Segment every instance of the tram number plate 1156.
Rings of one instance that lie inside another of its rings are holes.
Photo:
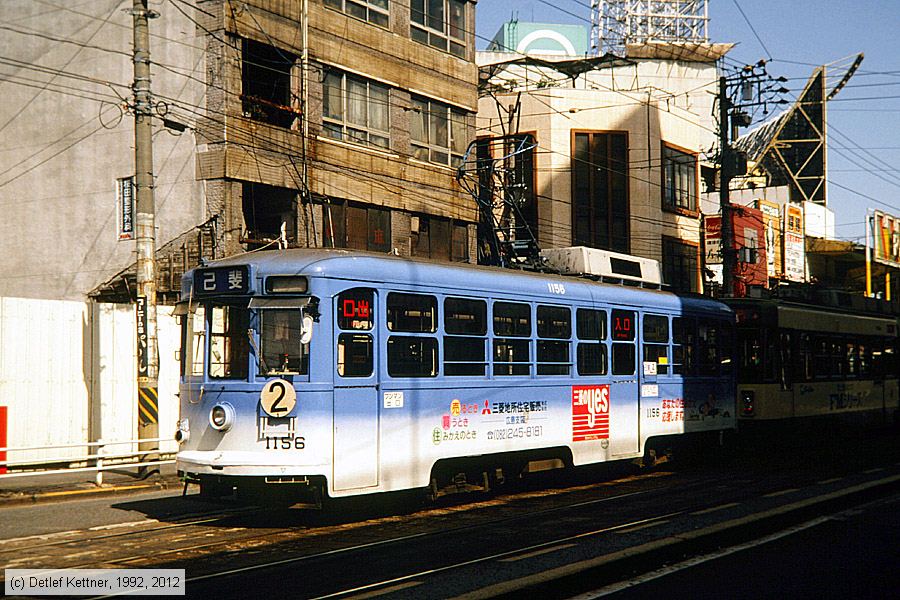
[[[303,450],[305,447],[305,437],[290,437],[286,436],[280,437],[274,437],[266,436],[265,438],[266,450]]]

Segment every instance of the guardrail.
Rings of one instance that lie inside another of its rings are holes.
[[[174,463],[174,452],[169,452],[158,449],[110,452],[109,447],[157,444],[164,442],[174,442],[173,438],[154,438],[117,441],[101,440],[71,444],[18,447],[0,447],[0,480],[16,477],[26,477],[96,471],[95,481],[98,486],[103,484],[103,471],[134,467],[138,468],[170,464]],[[28,451],[51,450],[63,450],[73,448],[89,448],[88,454],[74,456],[60,456],[37,459],[10,460],[4,455]],[[93,462],[91,466],[71,466],[63,468],[57,466],[62,464],[79,465]]]

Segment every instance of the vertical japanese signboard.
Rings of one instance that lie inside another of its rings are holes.
[[[149,380],[149,360],[148,325],[147,298],[140,295],[137,299],[136,308],[137,312],[136,317],[137,362],[138,383],[147,383]]]
[[[782,269],[782,252],[781,248],[782,242],[782,234],[781,217],[779,205],[765,200],[760,199],[756,201],[757,207],[762,213],[764,229],[766,254],[767,272],[768,277],[772,278],[776,278],[780,277]]]
[[[880,211],[874,211],[874,250],[873,257],[875,261],[897,267],[900,267],[900,220],[896,217],[886,214]]]
[[[722,264],[721,243],[721,225],[722,223],[720,215],[706,215],[704,218],[705,229],[704,227],[704,261],[706,265],[717,264]]]
[[[784,249],[783,253],[784,259],[784,278],[791,281],[805,282],[805,244],[803,224],[803,210],[797,205],[785,205],[784,210],[784,234],[783,241]]]
[[[123,178],[117,179],[116,184],[117,220],[117,230],[118,240],[122,241],[134,239],[134,177]]]

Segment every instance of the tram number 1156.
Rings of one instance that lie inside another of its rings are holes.
[[[265,436],[266,450],[303,450],[305,447],[305,437],[290,437],[286,436],[280,437],[273,437]]]

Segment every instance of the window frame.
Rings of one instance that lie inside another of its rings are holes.
[[[571,215],[573,226],[572,233],[573,245],[582,245],[630,254],[631,236],[630,167],[629,163],[630,141],[629,131],[613,130],[573,130],[571,132]],[[579,158],[579,136],[587,136],[586,159]],[[616,139],[624,143],[623,156],[614,158]],[[598,162],[594,155],[600,144],[602,139],[603,162]],[[583,232],[575,228],[581,222],[588,222],[587,230]],[[621,198],[616,188],[617,182],[622,185]],[[616,228],[622,227],[621,240]],[[588,177],[583,181],[579,180],[584,174]],[[621,171],[615,163],[621,163]],[[604,227],[597,226],[602,220]],[[583,187],[587,193],[579,192]]]
[[[662,259],[661,264],[664,281],[676,291],[699,293],[701,289],[700,254],[700,244],[679,238],[662,235]],[[675,281],[681,281],[685,278],[676,276],[671,278],[667,277],[674,272],[677,276],[678,271],[672,262],[676,255],[672,253],[672,248],[680,247],[684,249],[693,249],[689,258],[686,253],[676,256],[683,260],[692,259],[694,265],[693,274],[689,279],[692,283],[690,289],[685,289],[675,284]]]
[[[661,156],[661,198],[663,211],[695,217],[699,216],[699,153],[662,141]],[[684,171],[690,171],[689,191],[686,206],[682,201],[684,193],[677,184],[681,176],[679,167],[687,167]],[[688,167],[689,163],[692,168]]]
[[[438,0],[442,14],[438,17],[432,15],[432,4],[436,0],[411,0],[409,4],[410,10],[410,38],[417,42],[465,60],[468,53],[468,38],[467,34],[469,9],[467,0]],[[453,25],[452,10],[454,6],[462,7],[461,26]],[[439,17],[441,24],[440,30],[434,26]],[[458,31],[459,35],[453,35],[454,28]],[[421,16],[421,20],[417,20],[417,16]]]
[[[410,135],[410,147],[412,159],[455,168],[461,164],[467,147],[469,113],[448,103],[412,93],[410,100],[411,104]],[[440,130],[441,120],[444,121],[446,144],[434,140],[441,138]],[[421,129],[423,139],[419,138],[416,129]],[[414,126],[420,120],[419,127]]]
[[[390,25],[390,0],[383,0],[386,7],[381,7],[371,0],[324,0],[323,5],[327,8],[338,11],[346,15],[382,28],[389,29]],[[366,14],[365,17],[352,13],[347,7],[348,5],[355,6],[365,9]],[[383,22],[380,22],[379,18],[372,19],[373,14],[383,17]]]
[[[391,121],[390,117],[392,96],[391,86],[343,71],[339,69],[328,67],[325,72],[322,82],[323,90],[322,119],[322,135],[327,138],[386,151],[391,151]],[[350,122],[349,117],[351,97],[350,82],[365,85],[366,124],[362,125]],[[373,87],[384,92],[384,118],[387,129],[380,129],[372,125],[372,107],[383,101],[371,98]],[[329,88],[336,87],[329,84],[329,77],[340,77],[340,84],[337,88],[341,100],[340,117],[329,115]],[[365,139],[354,135],[353,132],[359,132],[365,135]],[[335,137],[334,133],[339,133],[341,137]]]

